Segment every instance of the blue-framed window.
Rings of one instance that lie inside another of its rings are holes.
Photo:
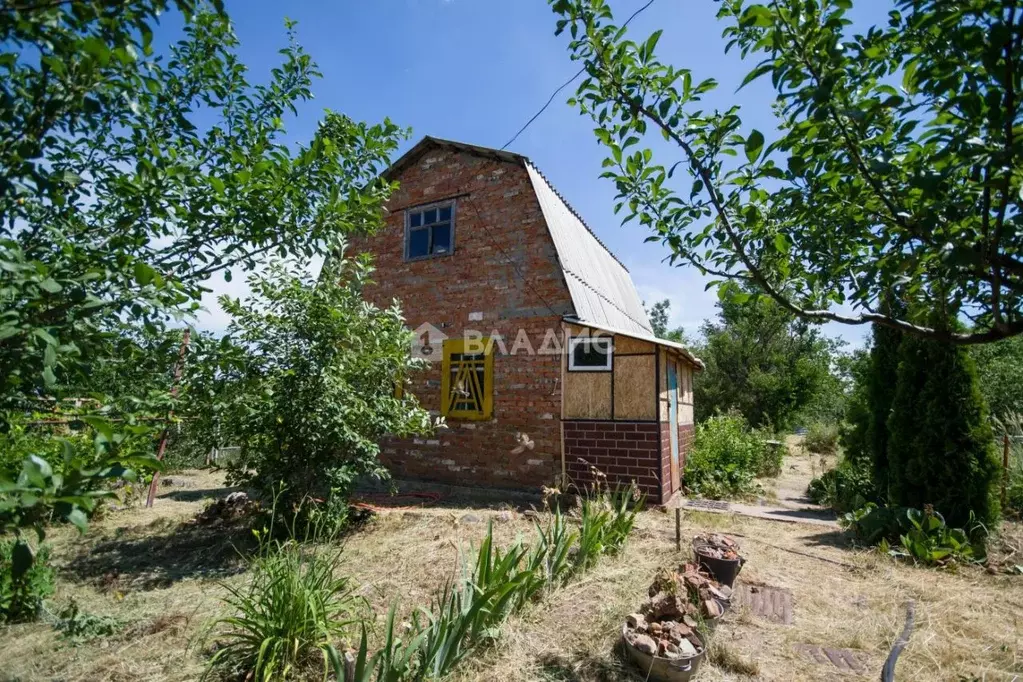
[[[405,260],[415,260],[452,254],[454,247],[455,203],[452,201],[406,210],[405,249]]]

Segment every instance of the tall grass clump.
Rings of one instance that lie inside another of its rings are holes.
[[[364,601],[356,595],[351,579],[336,574],[340,561],[340,549],[303,543],[296,538],[323,537],[322,533],[306,527],[298,534],[293,520],[283,540],[275,538],[276,500],[269,526],[255,532],[260,545],[250,564],[251,581],[245,586],[223,585],[229,594],[224,601],[232,613],[214,622],[216,649],[211,658],[204,679],[215,673],[234,676],[259,682],[291,679],[306,676],[316,667],[322,668],[324,678],[340,656],[337,646],[349,629],[358,622]]]
[[[462,578],[445,586],[434,598],[429,609],[419,608],[403,632],[396,632],[393,606],[386,621],[382,648],[370,656],[367,632],[364,627],[357,649],[334,662],[337,678],[346,682],[413,682],[444,677],[466,658],[499,636],[501,626],[508,617],[595,564],[599,556],[620,553],[630,533],[644,501],[634,487],[605,491],[599,485],[579,497],[579,529],[571,528],[567,516],[556,506],[543,522],[537,520],[535,540],[531,548],[517,542],[505,551],[494,544],[492,524],[479,547],[474,552],[474,561],[463,564]]]

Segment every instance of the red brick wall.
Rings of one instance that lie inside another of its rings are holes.
[[[593,483],[592,466],[604,473],[612,487],[617,483],[626,484],[633,480],[641,490],[645,492],[649,503],[660,503],[663,498],[661,483],[663,475],[658,476],[662,468],[660,425],[656,422],[642,422],[567,420],[564,423],[566,471],[571,482],[580,487]]]
[[[376,256],[376,285],[367,289],[368,298],[381,307],[398,298],[411,329],[429,322],[449,337],[461,337],[466,329],[501,335],[510,351],[520,329],[525,330],[532,348],[539,349],[549,328],[561,335],[561,316],[574,310],[542,214],[523,166],[433,146],[394,177],[402,185],[389,202],[386,226],[371,237],[352,240],[350,252],[368,251]],[[395,476],[462,484],[528,489],[551,483],[560,472],[561,369],[559,355],[496,355],[494,365],[494,417],[486,421],[448,420],[449,427],[425,438],[384,443],[382,458]],[[446,256],[410,262],[404,260],[404,209],[455,197],[454,253]],[[439,415],[441,366],[438,361],[413,382],[412,391],[426,408]],[[469,321],[469,313],[482,313],[482,321]]]
[[[662,500],[667,501],[672,496],[671,461],[670,426],[669,422],[659,422],[660,440],[660,456],[661,470],[660,487]]]
[[[678,436],[680,452],[680,466],[684,470],[685,464],[692,449],[695,437],[695,425],[691,424],[680,424],[678,427]]]

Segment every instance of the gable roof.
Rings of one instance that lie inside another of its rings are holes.
[[[627,269],[601,241],[577,213],[527,157],[511,152],[426,136],[382,173],[385,178],[394,178],[429,149],[435,147],[447,148],[522,166],[526,170],[556,250],[558,258],[575,310],[574,321],[645,338],[654,339],[652,328],[637,291]],[[672,344],[665,340],[656,340],[663,344]]]

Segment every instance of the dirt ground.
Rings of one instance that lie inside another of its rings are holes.
[[[875,679],[904,622],[906,601],[916,602],[916,628],[898,666],[898,680],[1023,680],[1023,576],[988,575],[981,566],[939,571],[898,563],[875,552],[850,549],[839,532],[807,525],[688,511],[683,519],[684,538],[710,528],[736,534],[748,562],[738,580],[790,590],[792,624],[769,622],[740,605],[732,608],[716,631],[709,660],[697,677],[698,681]],[[58,591],[47,607],[54,613],[74,598],[87,613],[112,616],[122,622],[118,633],[79,644],[63,640],[47,622],[0,629],[0,680],[195,680],[203,672],[210,620],[220,613],[223,584],[245,581],[244,566],[233,546],[247,543],[246,533],[238,529],[198,527],[187,522],[213,498],[227,493],[216,473],[187,472],[171,476],[153,510],[129,509],[111,513],[94,524],[84,539],[63,528],[52,533],[60,575]],[[617,655],[616,642],[622,618],[639,606],[658,567],[678,563],[689,553],[675,551],[673,517],[652,509],[642,514],[624,555],[602,560],[596,568],[504,624],[498,644],[462,666],[452,678],[458,682],[643,680]],[[346,539],[343,570],[354,578],[381,622],[394,599],[406,608],[428,604],[430,595],[458,570],[460,556],[483,534],[490,519],[502,543],[531,537],[531,521],[518,511],[498,506],[445,506],[443,499],[427,508],[393,510],[378,514]],[[803,644],[852,649],[862,672],[842,671],[806,653]],[[778,501],[799,493],[796,481],[816,465],[796,452],[776,486]],[[1007,524],[1003,547],[1023,547],[1023,528]]]

